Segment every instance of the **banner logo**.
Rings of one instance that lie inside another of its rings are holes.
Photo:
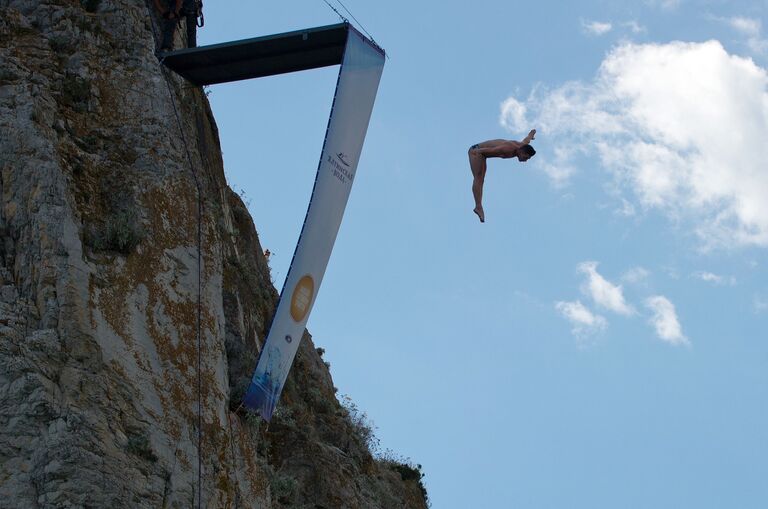
[[[342,163],[343,164],[348,167],[349,165],[349,164],[346,160],[347,155],[342,152],[341,152],[337,154],[337,157]]]
[[[355,175],[355,169],[345,160],[349,156],[340,151],[335,157],[327,154],[327,163],[331,166],[333,175],[336,178],[341,182],[345,184],[352,181]]]
[[[302,277],[297,283],[293,291],[291,299],[290,314],[295,322],[301,322],[306,316],[309,310],[314,294],[315,284],[311,276],[307,274]]]

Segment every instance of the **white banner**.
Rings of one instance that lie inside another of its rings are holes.
[[[247,408],[257,411],[266,421],[270,420],[287,377],[324,275],[342,219],[356,172],[385,60],[384,52],[360,34],[350,24],[349,31],[315,183],[306,217],[271,326],[243,403]]]

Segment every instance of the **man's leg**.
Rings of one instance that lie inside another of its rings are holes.
[[[485,158],[475,152],[474,150],[470,149],[469,154],[469,158],[470,166],[473,177],[472,191],[475,202],[475,206],[474,211],[478,216],[481,222],[484,222],[484,211],[482,205],[482,199],[484,180],[487,166]]]
[[[183,4],[183,10],[186,22],[187,46],[189,48],[193,48],[197,46],[196,41],[197,15],[197,3],[193,0],[185,0]]]
[[[175,19],[164,19],[162,22],[162,36],[161,51],[169,51],[173,49],[173,41],[174,33],[179,19],[173,18]]]
[[[164,17],[161,22],[162,32],[162,39],[160,47],[161,51],[169,51],[173,49],[173,43],[174,33],[178,22],[178,18],[168,19]],[[161,0],[160,3],[162,7],[166,9],[166,13],[172,11],[175,7],[175,0]]]
[[[186,17],[187,47],[190,48],[196,48],[196,27],[197,17],[193,12],[192,14],[188,13]]]

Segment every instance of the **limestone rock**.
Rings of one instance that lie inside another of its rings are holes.
[[[216,125],[204,94],[158,65],[148,2],[133,0],[0,0],[0,507],[80,507],[141,508],[197,506],[199,489],[203,507],[421,508],[427,506],[419,481],[389,463],[375,460],[335,396],[331,377],[308,333],[304,337],[275,421],[269,426],[237,409],[278,298],[256,232],[245,206],[225,182]]]

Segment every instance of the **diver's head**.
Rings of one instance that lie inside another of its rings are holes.
[[[517,152],[517,156],[520,162],[524,162],[534,156],[536,152],[534,148],[530,144],[526,144],[519,148]]]

